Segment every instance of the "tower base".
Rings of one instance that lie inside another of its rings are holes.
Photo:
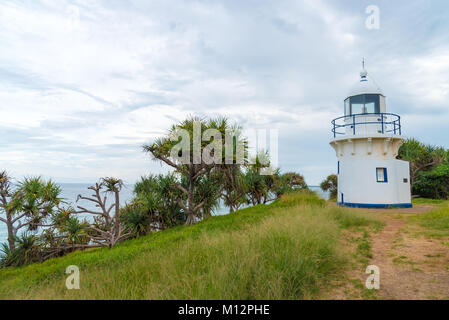
[[[376,204],[356,203],[346,203],[338,202],[338,205],[347,207],[360,208],[371,208],[378,209],[407,208],[411,208],[413,207],[412,203],[407,203],[387,204]]]

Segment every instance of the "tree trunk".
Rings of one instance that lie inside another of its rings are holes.
[[[257,192],[256,194],[257,200],[257,204],[261,204],[262,202],[262,195],[261,194]]]
[[[10,212],[6,211],[7,228],[8,234],[8,239],[9,247],[11,252],[15,250],[15,233],[12,221],[12,216]]]
[[[195,215],[193,213],[189,212],[186,220],[186,225],[190,225],[194,224],[196,219],[195,220]]]
[[[120,217],[119,219],[120,212],[120,208],[119,191],[117,190],[113,193],[115,193],[115,222],[114,229],[115,237],[118,237],[120,232]]]
[[[225,197],[229,205],[230,212],[234,212],[235,211],[235,207],[236,205],[234,199],[230,196],[228,192],[226,191]]]
[[[193,211],[195,207],[195,204],[193,199],[194,193],[194,188],[193,183],[190,179],[189,183],[188,196],[187,202],[188,214],[186,222],[186,225],[194,224],[196,219],[195,218],[195,212]]]

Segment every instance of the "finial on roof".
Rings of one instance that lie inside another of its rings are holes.
[[[366,59],[362,58],[362,71],[360,72],[361,80],[362,81],[366,81],[367,74],[368,74],[366,70],[365,69],[365,60]]]

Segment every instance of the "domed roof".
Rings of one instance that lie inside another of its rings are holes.
[[[379,94],[383,95],[382,91],[377,84],[372,78],[368,76],[368,72],[364,69],[363,69],[360,74],[360,78],[361,77],[359,81],[353,85],[347,96],[348,97],[364,94]]]

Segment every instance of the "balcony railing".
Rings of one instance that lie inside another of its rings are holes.
[[[362,114],[358,114],[343,116],[332,120],[332,126],[333,124],[332,132],[335,138],[339,135],[353,135],[367,133],[377,133],[388,134],[401,135],[401,127],[400,116],[392,113],[364,113]]]

